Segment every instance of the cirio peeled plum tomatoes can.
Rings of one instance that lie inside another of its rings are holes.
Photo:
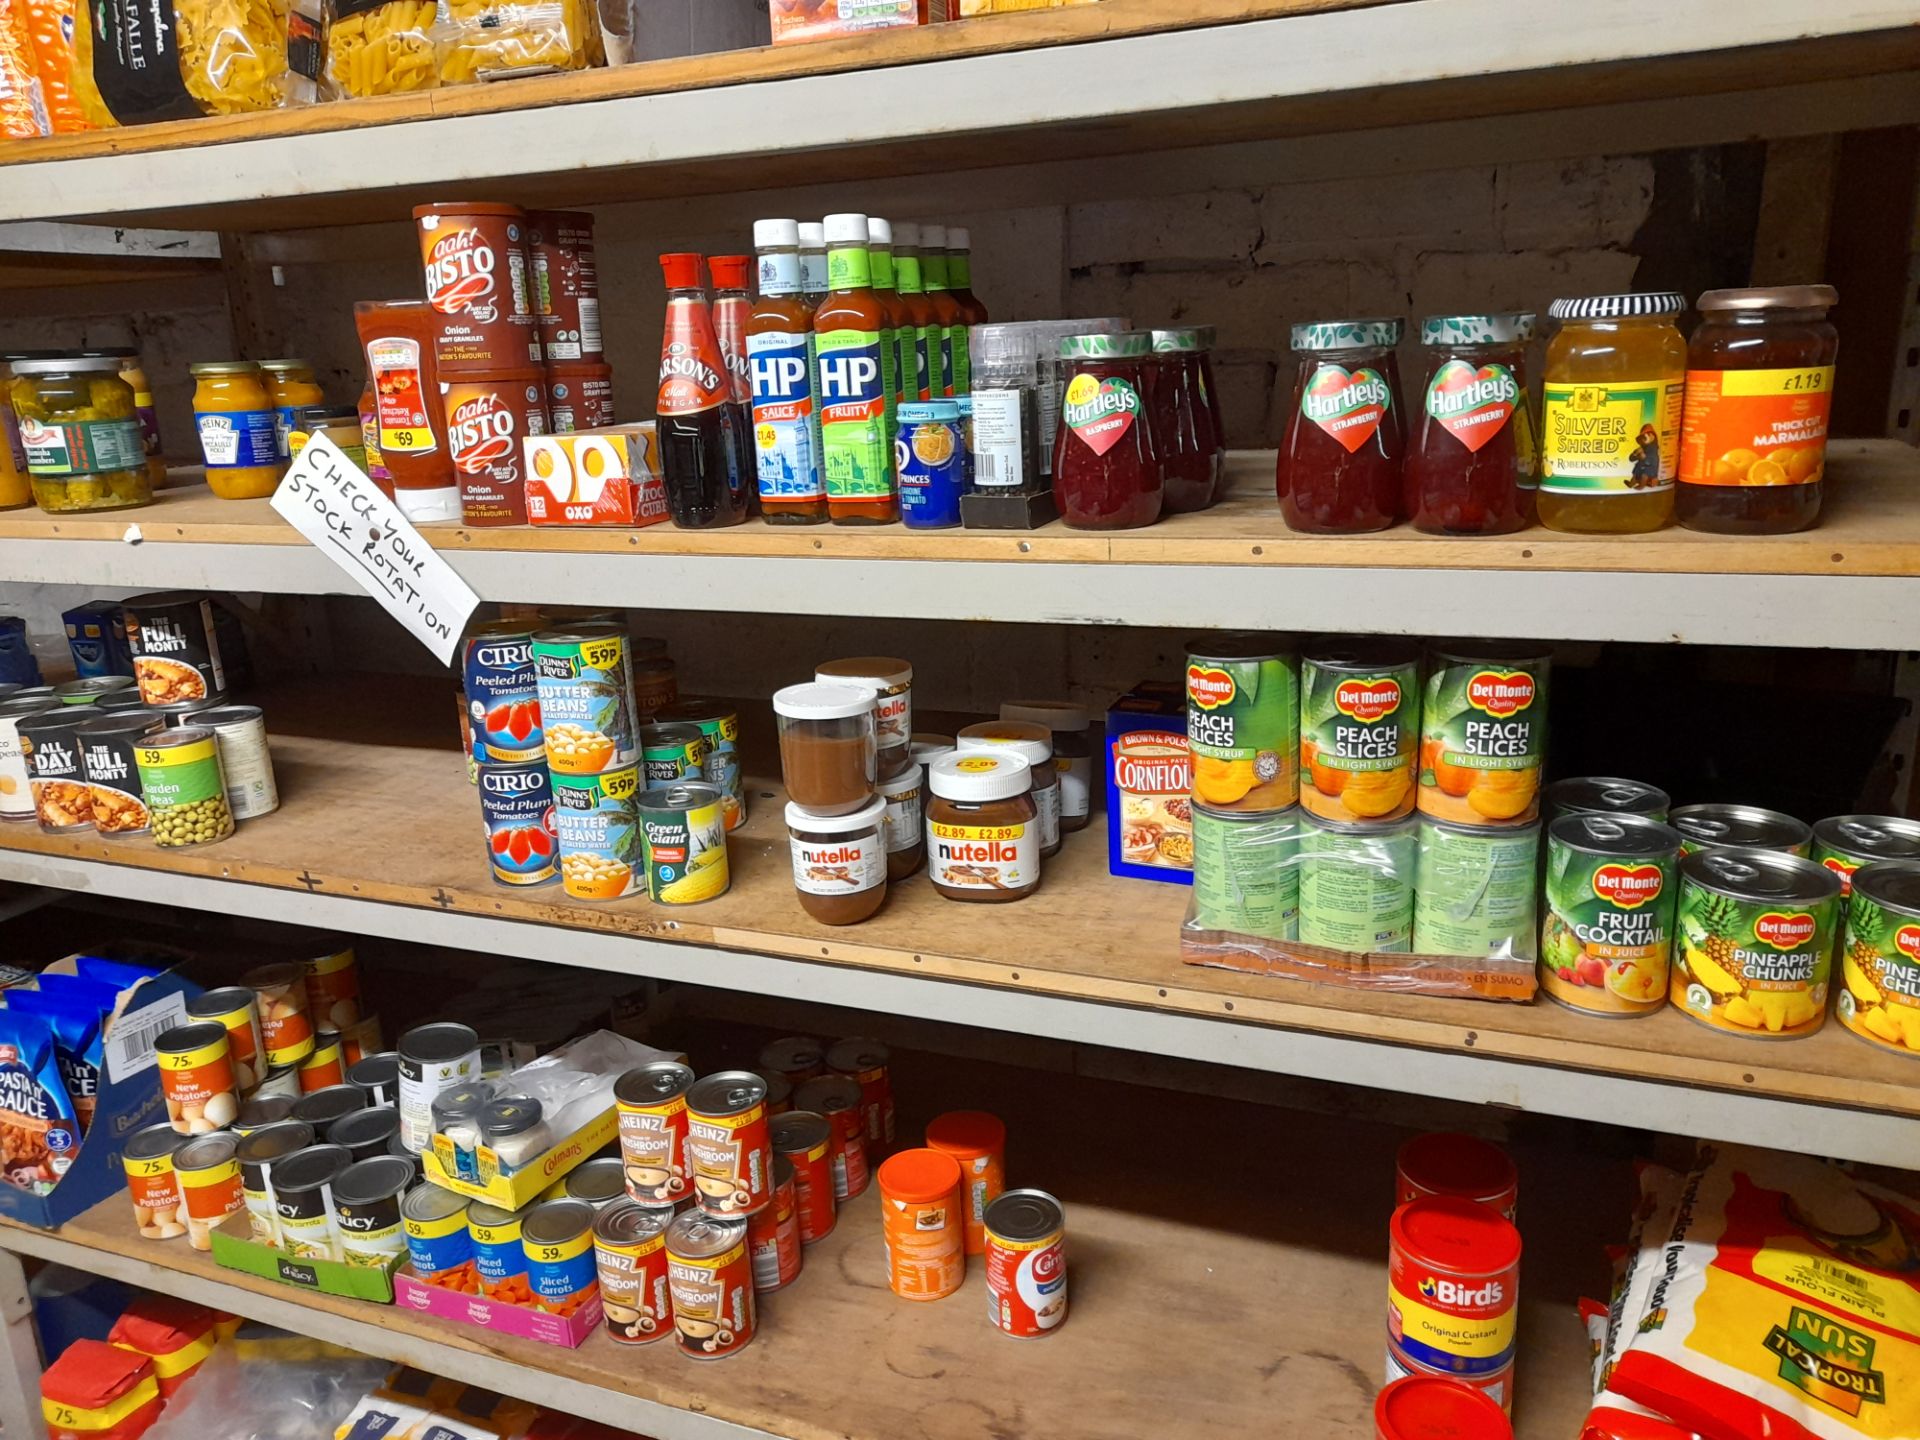
[[[756,1331],[756,1305],[747,1240],[748,1221],[743,1217],[721,1219],[696,1208],[678,1214],[665,1233],[674,1326],[682,1352],[695,1359],[718,1359],[734,1353],[750,1343]]]
[[[760,1076],[744,1071],[720,1072],[698,1080],[687,1092],[688,1128],[686,1145],[696,1200],[703,1210],[720,1217],[743,1216],[765,1207],[773,1198],[772,1155],[766,1107],[767,1084]]]
[[[1464,1134],[1437,1132],[1412,1137],[1401,1146],[1396,1158],[1396,1207],[1427,1196],[1445,1196],[1469,1201],[1490,1209],[1511,1222],[1517,1210],[1517,1169],[1504,1150],[1488,1141]]]
[[[534,663],[532,631],[518,621],[498,620],[479,624],[465,639],[463,654],[463,687],[471,737],[471,754],[475,760],[515,764],[535,763],[544,760],[544,739]]]
[[[1391,1220],[1388,1309],[1389,1340],[1408,1358],[1426,1368],[1464,1377],[1492,1374],[1511,1361],[1517,1330],[1517,1302],[1521,1239],[1513,1224],[1490,1208],[1455,1196],[1427,1196],[1398,1207]]]
[[[1019,1338],[1033,1338],[1053,1333],[1067,1318],[1068,1299],[1063,1206],[1054,1197],[1037,1189],[1006,1191],[985,1208],[984,1243],[990,1320],[1002,1333]]]
[[[490,866],[496,883],[520,888],[550,883],[559,876],[558,844],[551,779],[545,764],[481,764],[478,768],[478,784]]]

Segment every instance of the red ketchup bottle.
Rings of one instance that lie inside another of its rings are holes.
[[[1405,469],[1405,505],[1415,527],[1429,533],[1456,535],[1508,534],[1533,523],[1537,465],[1536,436],[1524,368],[1524,348],[1533,335],[1534,318],[1530,313],[1428,317],[1422,324],[1422,345],[1427,358],[1423,403],[1414,423]]]
[[[1285,521],[1293,530],[1346,535],[1389,528],[1400,515],[1404,445],[1395,350],[1404,329],[1401,319],[1378,318],[1322,322],[1292,326],[1291,342],[1298,359],[1292,404],[1277,459],[1276,488]]]
[[[1164,504],[1164,479],[1148,410],[1147,371],[1151,361],[1151,336],[1147,331],[1062,337],[1058,350],[1066,371],[1052,470],[1055,499],[1068,527],[1084,529],[1119,529],[1145,527],[1158,519]]]
[[[678,528],[701,529],[736,525],[746,519],[755,476],[733,419],[733,391],[701,279],[701,255],[682,252],[660,256],[668,294],[662,349],[657,411],[658,442],[670,517]]]

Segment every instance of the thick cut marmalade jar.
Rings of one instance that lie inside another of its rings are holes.
[[[1148,409],[1147,367],[1151,362],[1151,335],[1147,332],[1068,335],[1059,341],[1059,355],[1067,370],[1053,460],[1053,488],[1063,519],[1070,528],[1095,529],[1138,528],[1158,520],[1164,502],[1164,478]]]
[[[1431,533],[1458,535],[1505,534],[1524,528],[1534,518],[1535,439],[1524,370],[1525,345],[1533,336],[1534,318],[1530,313],[1428,317],[1422,324],[1422,342],[1427,358],[1423,405],[1414,419],[1404,471],[1406,508],[1415,528]]]
[[[1285,522],[1294,530],[1318,533],[1360,533],[1389,528],[1399,516],[1405,443],[1397,397],[1399,387],[1395,351],[1403,332],[1403,321],[1386,317],[1293,325],[1290,344],[1299,357],[1292,405],[1277,459],[1276,487]]]
[[[1671,291],[1555,299],[1548,313],[1561,324],[1547,346],[1538,511],[1540,522],[1555,530],[1591,533],[1636,533],[1662,529],[1672,518],[1687,348],[1674,320],[1685,307],[1684,297]]]
[[[1699,298],[1702,319],[1689,344],[1677,506],[1678,520],[1687,528],[1718,533],[1771,534],[1796,532],[1817,523],[1822,502],[1826,440],[1838,346],[1838,332],[1827,316],[1838,295],[1831,285],[1709,291]]]
[[[271,496],[286,468],[279,445],[277,413],[259,366],[250,361],[197,363],[190,368],[196,384],[192,403],[206,467],[207,483],[216,495],[227,500]]]

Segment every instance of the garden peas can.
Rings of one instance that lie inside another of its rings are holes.
[[[552,780],[545,764],[509,764],[483,763],[478,766],[478,787],[487,840],[488,856],[495,882],[521,888],[549,883],[558,874],[556,828]]]
[[[1920,861],[1920,821],[1887,816],[1851,815],[1823,818],[1813,826],[1813,858],[1841,877],[1843,901],[1851,895],[1851,875],[1863,865],[1885,861]]]
[[[1421,816],[1418,825],[1413,948],[1417,953],[1478,958],[1533,957],[1537,946],[1535,896],[1540,826],[1494,828],[1462,826]]]
[[[1442,821],[1473,826],[1527,825],[1538,815],[1545,746],[1549,655],[1536,647],[1479,643],[1434,647],[1430,652],[1422,706],[1417,802],[1421,812]]]
[[[634,764],[639,759],[637,714],[626,632],[616,621],[589,622],[571,628],[541,631],[531,637],[545,753],[549,768],[556,773],[591,774]]]
[[[544,759],[544,741],[533,652],[533,632],[517,621],[497,620],[478,625],[465,639],[462,678],[473,760],[506,763],[526,763]]]
[[[1393,825],[1358,826],[1327,822],[1307,813],[1301,817],[1299,848],[1300,895],[1299,941],[1349,952],[1408,953],[1412,948],[1414,893],[1418,846],[1416,824],[1412,817]]]
[[[731,832],[747,819],[747,806],[739,748],[740,721],[737,712],[730,706],[718,701],[691,698],[676,702],[656,712],[653,718],[656,723],[683,723],[697,725],[707,741],[701,778],[721,791],[726,827]]]
[[[1269,814],[1289,809],[1299,801],[1300,676],[1296,650],[1289,637],[1256,633],[1202,636],[1189,641],[1185,685],[1194,800],[1216,811]]]
[[[648,898],[660,904],[697,904],[725,893],[730,883],[724,814],[720,793],[713,785],[684,783],[647,789],[637,799],[645,850]]]
[[[563,890],[571,897],[586,900],[620,899],[640,888],[638,873],[642,866],[642,844],[636,800],[641,788],[639,767],[632,766],[588,776],[558,775],[551,777],[553,815]]]
[[[1696,851],[1681,858],[1677,928],[1680,941],[1669,981],[1673,1003],[1698,1022],[1738,1034],[1777,1039],[1797,1038],[1816,1032],[1824,1021],[1831,962],[1839,919],[1839,877],[1810,859],[1761,848],[1731,847]]]
[[[1319,643],[1303,654],[1301,674],[1300,803],[1309,813],[1327,820],[1348,824],[1396,820],[1413,810],[1420,710],[1419,652],[1411,642],[1382,638],[1361,638]]]
[[[155,844],[164,847],[184,847],[214,842],[232,835],[234,828],[215,732],[200,726],[185,726],[143,737],[135,753]]]
[[[1553,1000],[1585,1013],[1616,1017],[1651,1014],[1668,1004],[1672,945],[1678,889],[1679,832],[1660,822],[1636,815],[1574,814],[1557,817],[1547,831],[1548,852],[1538,974],[1541,987]]]
[[[1297,858],[1300,830],[1298,806],[1268,816],[1216,810],[1197,804],[1193,806],[1194,863],[1193,882],[1193,922],[1205,929],[1286,941],[1299,939],[1300,875]]]
[[[1909,1055],[1920,1055],[1920,861],[1882,861],[1863,866],[1855,876],[1848,914],[1842,963],[1844,984],[1835,1007],[1845,1027],[1876,1046]]]

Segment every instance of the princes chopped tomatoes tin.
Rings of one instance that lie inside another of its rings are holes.
[[[1391,1342],[1412,1360],[1429,1369],[1462,1377],[1490,1374],[1508,1365],[1515,1343],[1521,1238],[1513,1224],[1487,1206],[1453,1196],[1428,1196],[1398,1207],[1391,1220],[1388,1321]]]

